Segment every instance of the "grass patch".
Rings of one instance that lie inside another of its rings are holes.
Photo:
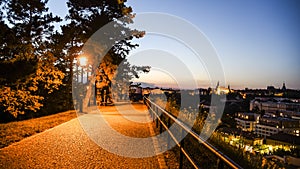
[[[44,131],[51,128],[77,117],[75,111],[68,111],[56,114],[38,118],[21,121],[16,122],[12,122],[1,124],[0,125],[0,148],[6,147],[7,146],[15,142],[17,142],[25,138]]]

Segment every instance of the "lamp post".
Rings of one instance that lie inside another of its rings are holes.
[[[81,81],[83,84],[83,76],[84,70],[83,72],[84,68],[85,66],[86,68],[88,60],[85,56],[81,56],[80,58],[79,56],[79,64],[81,68],[82,72],[81,70]],[[88,70],[87,72],[87,80],[88,78]]]
[[[88,61],[86,57],[82,56],[78,58],[78,61],[81,68],[81,82],[83,86],[83,75],[84,71],[83,70],[85,66],[86,66]],[[80,105],[79,110],[81,112],[83,112],[83,104],[84,96],[82,92],[79,97],[79,105],[80,103],[79,107]],[[79,81],[79,78],[78,79]]]

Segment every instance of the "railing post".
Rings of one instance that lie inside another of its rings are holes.
[[[163,120],[163,115],[161,113],[161,117],[160,128],[160,133],[162,133],[162,129],[163,125],[162,126]]]
[[[182,139],[180,145],[179,149],[180,147],[180,157],[179,162],[180,160],[179,164],[180,162],[179,166],[179,169],[182,169],[183,167],[183,157],[184,155],[182,149],[184,149],[184,130],[182,127],[181,131]]]
[[[156,128],[158,128],[159,123],[158,125],[159,122],[157,117],[156,120]]]
[[[147,104],[146,102],[149,112],[150,111],[151,118],[153,119],[154,113],[151,107],[151,106],[147,100]]]
[[[170,147],[170,135],[168,132],[167,143],[167,148],[169,151]],[[169,116],[167,123],[168,130],[169,130],[171,125],[171,120]]]
[[[156,118],[156,125],[156,128],[158,128],[158,117],[157,119],[156,117],[157,111],[157,110],[156,106],[151,103],[152,108],[153,112],[153,118]],[[154,122],[154,119],[153,120]]]
[[[220,169],[224,169],[224,162],[219,158],[218,157],[217,164],[217,168]]]
[[[152,113],[152,118],[153,124],[155,121],[155,116],[153,111]]]
[[[155,122],[155,113],[153,107],[153,105],[149,100],[148,104],[149,102],[150,109],[152,113],[152,118],[154,124]]]

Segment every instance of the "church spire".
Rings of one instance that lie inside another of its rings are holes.
[[[219,80],[217,83],[216,89],[220,88],[219,87]]]
[[[283,82],[282,91],[286,91],[286,87],[285,82]]]

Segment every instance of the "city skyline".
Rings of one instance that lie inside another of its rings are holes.
[[[298,9],[300,5],[299,1],[291,1],[287,2],[279,1],[261,1],[241,2],[233,0],[224,2],[220,1],[216,2],[190,1],[160,1],[156,0],[139,2],[141,1],[128,0],[127,4],[132,7],[137,16],[141,13],[150,12],[155,12],[164,13],[180,17],[194,25],[203,33],[215,48],[224,71],[226,84],[220,84],[224,86],[230,85],[233,88],[242,89],[247,88],[265,88],[269,86],[281,87],[284,81],[289,89],[300,89],[299,67],[297,63],[300,63],[300,32],[300,13]],[[170,45],[169,40],[147,34],[144,38],[136,40],[140,47],[132,51],[129,59],[132,63],[144,65],[150,63],[139,59],[131,59],[141,52],[151,49],[159,49],[167,52],[173,55],[182,53],[186,50],[179,48],[174,48],[177,44]],[[216,82],[210,82],[207,74],[201,65],[194,65],[192,60],[185,52],[184,62],[195,76],[195,80],[199,83],[199,87],[214,86]],[[65,1],[51,0],[49,4],[50,9],[53,13],[64,17],[67,12]],[[144,81],[153,84],[154,74],[157,78],[158,74],[157,70],[141,76],[140,81]],[[156,84],[167,84],[167,82],[161,81],[155,81]],[[176,71],[171,73],[177,74]]]

